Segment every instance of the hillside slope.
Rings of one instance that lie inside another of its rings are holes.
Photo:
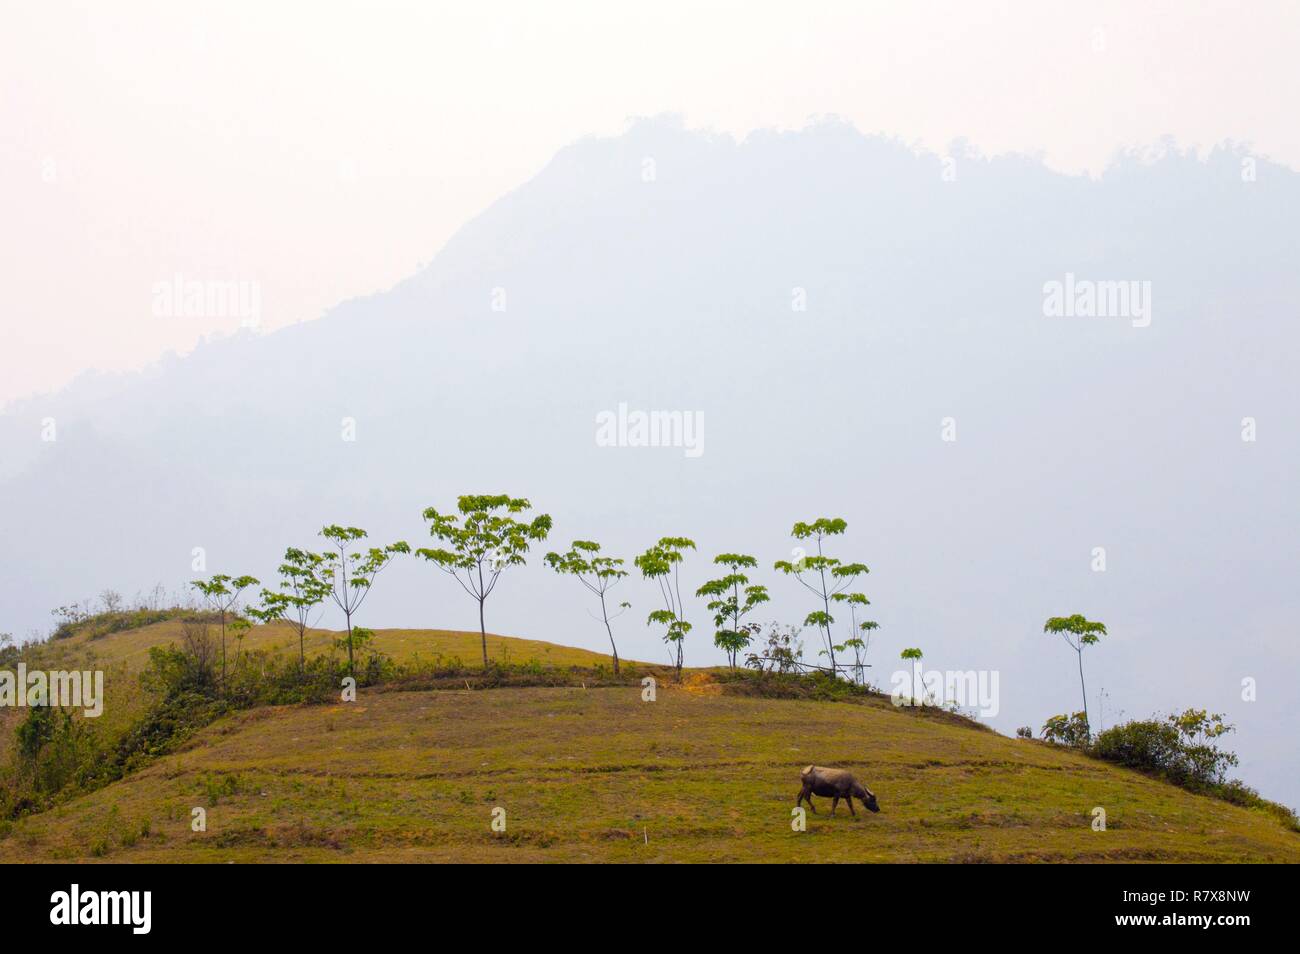
[[[98,730],[116,738],[157,699],[139,684],[138,674],[148,665],[150,648],[180,644],[183,624],[177,618],[95,637],[84,629],[67,638],[47,641],[23,651],[28,669],[102,670],[106,673],[104,712],[96,721]],[[454,665],[458,660],[476,664],[481,652],[479,633],[449,630],[413,629],[384,629],[376,631],[372,647],[400,665]],[[611,656],[583,649],[516,637],[487,634],[488,649],[491,659],[503,663],[590,667],[611,665]],[[297,631],[287,623],[252,626],[240,646],[232,637],[226,647],[233,666],[237,653],[269,652],[292,659],[299,653]],[[323,629],[311,629],[303,643],[307,657],[343,652],[336,644],[342,633]],[[16,727],[24,712],[11,707],[0,707],[0,763],[9,758]]]
[[[257,709],[225,717],[174,753],[113,785],[14,824],[0,840],[0,861],[538,861],[1300,861],[1300,837],[1265,813],[1236,808],[1063,750],[896,710],[888,702],[836,703],[727,696],[703,673],[694,673],[682,688],[661,685],[655,702],[642,701],[640,688],[514,688],[477,691],[365,691],[355,704]],[[799,768],[811,762],[852,767],[880,798],[882,813],[828,816],[824,798],[803,833],[791,830]],[[1107,831],[1092,831],[1090,812],[1098,805],[1107,811]],[[191,831],[193,809],[206,810],[207,832]],[[491,831],[492,810],[506,810],[506,831]]]
[[[183,624],[175,619],[113,633],[98,639],[80,633],[65,639],[50,641],[35,649],[41,665],[52,666],[57,662],[92,664],[104,667],[123,666],[136,673],[148,662],[148,649],[180,641]],[[400,663],[460,659],[474,664],[480,657],[480,633],[453,630],[392,628],[375,630],[373,648]],[[584,649],[518,637],[487,634],[489,655],[495,660],[520,663],[535,660],[544,664],[590,666],[610,663],[610,655]],[[286,622],[252,626],[240,649],[245,651],[268,650],[296,657],[298,650],[297,630]],[[329,652],[343,633],[324,629],[310,629],[303,645],[308,656]],[[227,648],[233,659],[237,644],[232,637]],[[211,624],[215,639],[216,624]]]

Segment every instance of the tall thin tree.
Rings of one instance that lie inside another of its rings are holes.
[[[221,632],[222,693],[225,693],[227,673],[226,642],[227,618],[232,611],[236,610],[241,592],[251,586],[260,585],[260,581],[249,575],[234,577],[223,574],[217,574],[206,580],[191,581],[191,586],[199,592],[205,602],[215,611],[219,613]]]
[[[742,627],[740,620],[756,606],[771,599],[764,585],[751,583],[742,570],[756,568],[757,560],[750,555],[725,553],[715,557],[714,564],[727,567],[729,572],[721,578],[708,581],[697,590],[696,596],[711,598],[706,607],[713,612],[716,627],[715,645],[726,651],[730,668],[735,668],[738,653],[750,643],[752,636],[748,628]]]
[[[795,578],[820,600],[822,608],[809,613],[805,620],[805,625],[818,627],[825,646],[824,653],[829,655],[833,677],[838,672],[832,628],[835,621],[831,611],[831,602],[840,594],[848,590],[858,576],[868,573],[868,568],[862,563],[845,564],[837,558],[827,556],[824,551],[824,544],[827,538],[844,534],[848,525],[842,518],[820,518],[810,523],[797,521],[790,534],[797,540],[811,541],[816,549],[816,554],[806,554],[798,547],[796,559],[776,562],[773,568]]]
[[[484,604],[506,568],[525,564],[530,543],[544,541],[552,526],[552,518],[542,513],[530,521],[514,519],[516,515],[532,509],[532,505],[527,498],[514,498],[503,495],[461,495],[457,503],[458,514],[442,513],[430,506],[422,512],[431,536],[448,544],[441,548],[420,548],[416,553],[451,575],[478,604],[483,666],[488,667]]]
[[[592,593],[598,598],[601,610],[601,619],[606,629],[611,646],[613,662],[613,670],[616,675],[620,672],[620,661],[612,630],[610,613],[606,597],[608,590],[620,580],[628,575],[622,568],[624,559],[600,556],[600,544],[593,541],[574,541],[566,553],[548,552],[544,560],[555,572],[574,576]],[[623,602],[620,609],[627,609],[630,604]]]
[[[692,627],[684,618],[685,608],[680,589],[680,567],[687,549],[695,550],[695,543],[686,537],[664,537],[633,561],[641,571],[643,578],[653,580],[659,585],[665,608],[653,611],[647,616],[647,625],[658,623],[665,626],[664,642],[669,645],[676,676],[680,682],[684,661],[683,644]]]
[[[922,704],[925,702],[919,694],[919,689],[917,684],[918,674],[918,663],[924,657],[921,648],[904,648],[900,654],[900,659],[911,661],[913,666],[912,678],[913,688],[913,705]]]
[[[332,547],[309,564],[315,579],[328,589],[328,595],[345,615],[347,633],[346,642],[349,674],[355,676],[353,618],[367,598],[379,573],[388,566],[397,555],[410,553],[410,546],[403,540],[384,547],[359,548],[358,543],[368,537],[367,532],[361,528],[327,525],[318,534]]]
[[[291,622],[298,634],[300,647],[300,674],[305,670],[305,633],[311,627],[313,614],[319,620],[319,607],[331,594],[332,587],[328,586],[321,580],[318,570],[325,558],[321,555],[290,546],[284,553],[284,562],[277,568],[282,580],[278,591],[261,590],[261,607],[250,607],[248,613],[264,624],[283,619]]]
[[[1049,618],[1044,625],[1044,632],[1062,636],[1064,640],[1077,655],[1085,724],[1088,723],[1086,692],[1082,662],[1082,652],[1084,647],[1098,643],[1101,635],[1108,635],[1106,627],[1103,623],[1089,620],[1081,614],[1074,614],[1070,616]]]

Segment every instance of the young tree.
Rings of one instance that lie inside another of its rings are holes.
[[[410,553],[410,546],[404,541],[398,541],[385,547],[352,548],[369,535],[361,528],[330,525],[323,528],[319,533],[333,547],[328,553],[311,555],[307,562],[316,582],[344,613],[346,622],[349,674],[355,677],[353,617],[370,593],[376,577],[397,555]]]
[[[717,556],[713,562],[728,568],[730,572],[718,579],[708,581],[697,590],[696,597],[711,597],[706,607],[714,613],[714,621],[718,628],[715,634],[715,645],[725,650],[731,668],[735,668],[738,653],[752,642],[752,633],[741,625],[741,619],[756,606],[769,600],[766,588],[758,584],[750,584],[747,576],[742,573],[741,569],[758,567],[756,559],[744,554],[723,553]]]
[[[214,681],[214,669],[217,652],[217,646],[210,634],[208,622],[202,618],[182,620],[181,625],[182,638],[181,642],[182,652],[190,678],[201,687],[209,687]]]
[[[794,525],[791,535],[798,540],[812,540],[816,547],[816,555],[808,555],[801,552],[794,561],[776,561],[774,568],[788,575],[792,575],[822,602],[822,609],[809,613],[805,621],[806,626],[817,626],[822,635],[824,647],[823,653],[830,656],[832,676],[838,673],[835,653],[837,649],[832,636],[833,617],[830,611],[832,601],[847,590],[859,576],[870,571],[861,563],[844,564],[840,559],[826,556],[823,547],[825,538],[845,533],[847,522],[840,518],[820,518],[811,523],[799,522]]]
[[[227,670],[226,655],[227,616],[236,608],[241,593],[250,586],[259,585],[260,581],[249,575],[233,577],[223,574],[217,574],[206,580],[191,581],[191,586],[199,592],[205,602],[220,616],[221,640],[222,691],[225,691]]]
[[[507,495],[463,495],[458,498],[459,515],[441,513],[431,506],[423,511],[423,518],[430,522],[429,535],[447,544],[448,548],[421,548],[416,553],[451,575],[478,604],[484,669],[488,667],[484,605],[506,567],[525,564],[530,543],[543,541],[551,530],[552,518],[542,513],[526,523],[512,516],[530,510],[533,505],[525,498],[512,498]]]
[[[853,649],[854,653],[854,669],[856,680],[859,684],[865,685],[865,675],[864,671],[868,664],[865,663],[866,654],[869,649],[871,633],[878,628],[878,623],[871,621],[864,621],[859,623],[853,619],[854,631],[863,633],[865,638],[856,635],[844,642],[845,647]]]
[[[913,665],[913,704],[917,704],[918,700],[924,702],[918,694],[917,677],[917,671],[916,662],[923,658],[923,654],[921,648],[905,648],[900,655],[900,659],[911,661]]]
[[[111,589],[106,589],[100,593],[100,600],[105,613],[118,613],[122,608],[122,597],[120,593]]]
[[[1080,614],[1076,614],[1066,617],[1053,617],[1048,619],[1044,626],[1044,633],[1059,634],[1077,654],[1085,722],[1087,722],[1086,690],[1082,664],[1082,650],[1085,646],[1096,644],[1101,635],[1107,635],[1106,627],[1102,622],[1090,621]]]
[[[680,682],[683,665],[683,642],[692,625],[684,619],[684,603],[681,597],[679,571],[686,549],[695,549],[695,542],[685,537],[663,537],[643,554],[635,558],[634,563],[642,572],[643,578],[654,580],[658,583],[665,605],[665,609],[652,611],[647,618],[647,625],[658,623],[666,627],[664,641],[675,648],[674,663],[677,678]]]
[[[871,632],[878,628],[878,624],[872,621],[859,622],[858,615],[860,609],[864,610],[870,603],[865,594],[858,592],[840,592],[832,596],[832,601],[848,605],[850,613],[850,627],[851,637],[843,643],[844,648],[851,648],[854,653],[853,669],[856,681],[860,683],[864,682],[865,657],[869,646]]]
[[[574,541],[567,553],[548,552],[544,559],[557,573],[574,575],[591,592],[599,598],[602,614],[601,618],[610,640],[613,657],[613,672],[618,675],[620,663],[610,623],[611,619],[606,600],[606,591],[628,574],[622,569],[624,559],[599,556],[600,545],[592,541]],[[627,608],[630,604],[622,603],[622,608]]]
[[[305,633],[310,628],[313,611],[331,594],[332,588],[319,577],[319,568],[325,558],[320,555],[290,546],[284,553],[284,562],[277,568],[281,578],[281,588],[276,592],[261,590],[261,608],[249,608],[249,614],[264,624],[283,619],[291,621],[298,633],[300,646],[300,673],[305,670]]]
[[[238,668],[242,652],[243,641],[251,630],[252,625],[248,619],[243,616],[236,616],[230,622],[229,631],[235,642],[236,649],[235,654],[236,667]]]

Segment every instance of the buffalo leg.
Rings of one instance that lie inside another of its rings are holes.
[[[838,795],[833,797],[833,802],[832,806],[831,815],[834,816],[838,803],[840,799]]]
[[[795,805],[799,806],[805,799],[807,802],[810,810],[815,814],[817,813],[815,806],[811,798],[811,788],[804,788],[800,793]]]

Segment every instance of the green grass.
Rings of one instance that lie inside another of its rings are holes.
[[[1300,837],[1267,813],[1226,804],[1075,753],[893,708],[885,701],[830,702],[738,696],[699,672],[682,689],[660,683],[656,702],[642,702],[640,687],[405,691],[364,690],[355,704],[257,709],[236,713],[203,730],[181,749],[116,783],[0,830],[0,861],[68,860],[212,862],[237,861],[514,861],[1300,861]],[[808,815],[805,833],[790,830],[799,769],[812,762],[851,768],[877,793],[882,813],[828,816],[829,801],[818,799],[822,815]],[[389,630],[391,643],[420,653],[432,635]],[[191,832],[191,811],[198,806],[207,812],[207,832]],[[1093,807],[1106,808],[1108,831],[1091,830]],[[506,832],[489,827],[494,807],[506,809]],[[583,651],[551,647],[555,657]]]

